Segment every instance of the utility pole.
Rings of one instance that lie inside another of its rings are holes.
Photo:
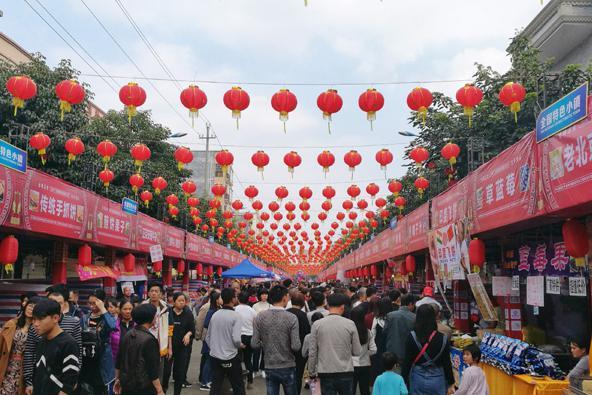
[[[209,165],[209,143],[210,139],[216,139],[216,134],[210,134],[211,125],[210,122],[206,122],[206,132],[205,136],[202,134],[198,135],[200,140],[206,140],[205,159],[204,185],[206,196],[209,192],[209,174],[210,170]]]

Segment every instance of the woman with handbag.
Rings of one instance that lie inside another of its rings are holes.
[[[447,336],[437,331],[436,311],[429,303],[418,307],[416,318],[415,327],[406,340],[405,356],[402,366],[402,374],[410,390],[410,395],[451,395],[454,391],[454,379],[451,365],[449,340]]]

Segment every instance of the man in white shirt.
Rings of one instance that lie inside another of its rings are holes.
[[[423,290],[422,294],[423,296],[420,300],[416,302],[416,308],[418,308],[422,305],[427,304],[433,304],[437,306],[440,311],[442,308],[441,304],[433,298],[434,292],[433,288],[428,286],[426,286]]]
[[[238,295],[239,305],[235,307],[235,311],[240,315],[242,324],[241,329],[241,341],[246,347],[242,350],[243,354],[243,361],[248,372],[247,383],[247,389],[251,389],[253,381],[254,374],[252,362],[252,358],[253,350],[251,346],[251,341],[253,333],[253,319],[257,316],[257,312],[253,308],[248,305],[249,293],[244,291]]]

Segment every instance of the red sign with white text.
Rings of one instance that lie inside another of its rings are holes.
[[[537,190],[538,171],[535,136],[533,131],[524,136],[521,140],[502,152],[493,159],[478,168],[469,178],[472,182],[471,205],[473,223],[471,233],[478,233],[498,228],[528,219],[542,213],[537,207]]]
[[[97,243],[110,246],[127,249],[132,248],[132,239],[135,242],[136,235],[134,229],[132,229],[132,222],[131,215],[126,213],[121,210],[121,204],[117,204],[109,200],[98,198],[101,200],[97,206],[94,215],[94,239]]]
[[[541,168],[541,183],[545,208],[548,213],[552,213],[586,203],[590,203],[592,187],[592,114],[589,114],[584,120],[538,144],[538,152]],[[589,97],[589,109],[592,104],[592,97]]]
[[[144,214],[138,213],[136,220],[136,232],[137,250],[148,253],[152,245],[163,244],[163,235],[162,235],[164,224],[157,220]]]
[[[432,201],[432,229],[439,228],[451,223],[455,222],[467,216],[467,212],[469,191],[469,187],[471,180],[472,174],[463,179],[447,190],[434,198]]]
[[[195,234],[187,232],[186,236],[185,247],[186,248],[185,255],[187,260],[192,261],[200,261],[200,244],[203,239]]]
[[[427,237],[427,233],[429,229],[429,204],[425,203],[406,216],[406,254],[424,249],[428,247]]]
[[[163,252],[165,256],[176,258],[183,258],[184,256],[185,244],[184,246],[185,238],[185,231],[181,229],[174,227],[170,226],[166,226],[164,234]]]

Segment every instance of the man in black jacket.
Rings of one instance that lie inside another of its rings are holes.
[[[134,395],[165,395],[159,379],[160,354],[158,340],[148,331],[156,314],[156,308],[151,304],[139,304],[132,312],[132,317],[137,325],[125,335],[121,342],[116,365],[116,376],[114,390],[115,394]]]
[[[296,315],[298,322],[301,345],[303,344],[305,336],[310,333],[311,328],[306,313],[302,309],[304,306],[305,300],[304,295],[300,292],[291,292],[291,296],[292,308],[288,309],[287,311]],[[302,356],[302,345],[300,349],[296,354],[296,369],[297,393],[300,393],[301,389],[303,374],[307,359]]]

